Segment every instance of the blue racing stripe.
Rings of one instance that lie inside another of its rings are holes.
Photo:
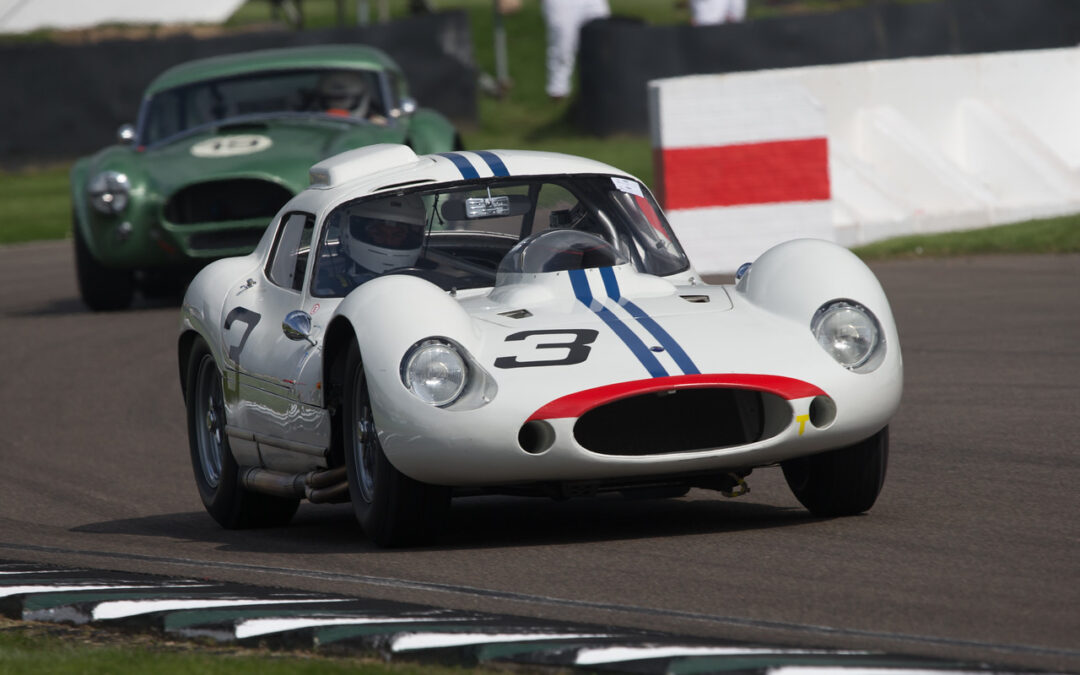
[[[649,349],[618,317],[601,305],[593,306],[593,296],[591,292],[585,270],[570,270],[569,274],[576,298],[597,315],[623,341],[652,377],[666,377],[668,373]]]
[[[487,164],[495,176],[500,177],[506,177],[510,175],[508,169],[500,158],[492,152],[488,151],[476,151],[476,154],[480,156]]]
[[[439,153],[440,155],[449,159],[454,163],[465,179],[472,179],[480,177],[478,173],[467,158],[457,153]]]
[[[672,336],[652,318],[633,302],[621,296],[621,292],[613,268],[600,268],[600,271],[608,297],[626,309],[652,336],[658,340],[663,348],[668,352],[684,374],[700,374],[700,370]]]

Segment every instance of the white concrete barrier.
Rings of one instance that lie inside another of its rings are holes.
[[[1080,75],[1080,48],[966,55],[675,78],[650,82],[649,97],[657,192],[699,272],[729,272],[778,241],[799,237],[827,238],[851,246],[904,234],[966,229],[1080,211]]]
[[[21,33],[39,29],[64,29],[87,28],[106,23],[139,24],[194,23],[220,23],[227,20],[245,0],[185,0],[181,2],[149,2],[145,0],[11,0],[0,0],[0,33]]]

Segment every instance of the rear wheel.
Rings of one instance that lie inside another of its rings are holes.
[[[204,340],[200,337],[196,339],[188,364],[186,379],[186,407],[191,459],[196,483],[203,503],[209,514],[223,527],[233,529],[284,525],[290,520],[298,507],[299,501],[251,492],[242,487],[238,466],[232,455],[225,429],[226,424],[223,389],[220,372]]]
[[[109,268],[104,266],[94,258],[84,239],[78,222],[73,222],[73,231],[77,280],[82,300],[93,311],[113,311],[129,308],[134,298],[134,276],[130,270]]]
[[[820,517],[849,516],[869,510],[876,500],[883,485],[887,466],[889,441],[888,426],[871,437],[853,445],[815,455],[787,460],[781,464],[786,481],[796,497],[813,515]]]
[[[345,386],[341,418],[349,489],[356,517],[367,535],[378,545],[386,547],[418,544],[429,540],[436,534],[449,506],[450,488],[421,483],[399,472],[388,460],[379,443],[366,380],[357,346],[354,341],[346,358],[343,382]]]

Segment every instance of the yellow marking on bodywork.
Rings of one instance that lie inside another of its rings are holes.
[[[798,435],[802,436],[805,430],[805,425],[809,418],[809,414],[802,415],[797,415],[796,420],[799,424],[799,428]]]

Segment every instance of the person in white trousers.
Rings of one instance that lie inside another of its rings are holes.
[[[569,95],[581,27],[590,20],[611,16],[607,0],[542,0],[542,9],[546,26],[547,46],[546,52],[547,68],[546,92],[553,98],[563,98]]]
[[[747,0],[690,0],[691,21],[692,25],[708,25],[729,22],[738,22],[745,19],[747,8]]]

